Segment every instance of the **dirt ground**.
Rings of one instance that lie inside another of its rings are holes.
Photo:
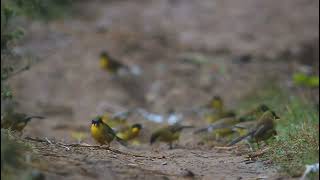
[[[241,99],[259,88],[261,84],[278,82],[288,86],[291,72],[298,68],[296,61],[308,65],[318,59],[319,28],[319,0],[285,0],[281,1],[271,0],[267,1],[249,0],[238,1],[226,0],[202,0],[198,2],[189,0],[141,0],[133,1],[123,0],[121,1],[81,1],[76,4],[75,11],[71,17],[46,24],[39,22],[25,22],[26,38],[15,48],[15,52],[26,57],[37,57],[38,61],[31,69],[15,77],[11,81],[20,110],[32,114],[40,114],[47,117],[44,121],[36,120],[31,122],[24,131],[24,136],[53,140],[66,143],[75,143],[75,139],[71,137],[71,133],[76,131],[87,133],[88,137],[83,142],[90,144],[95,144],[89,134],[89,127],[92,117],[107,110],[115,112],[132,107],[143,107],[152,112],[163,113],[174,107],[177,111],[203,104],[214,95],[221,95],[228,107],[235,108]],[[37,168],[44,172],[48,179],[180,179],[188,178],[205,179],[276,179],[282,176],[273,168],[260,162],[248,164],[244,163],[244,155],[239,155],[233,150],[223,150],[210,146],[199,144],[198,139],[190,135],[191,131],[186,130],[175,149],[169,151],[167,145],[159,144],[151,147],[146,143],[138,147],[126,148],[113,144],[112,149],[119,149],[122,153],[99,148],[77,147],[67,148],[46,142],[29,141],[35,146],[36,153],[41,159]],[[130,66],[139,65],[144,73],[140,77],[126,78],[115,78],[98,67],[98,57],[101,50],[106,50],[114,57]],[[144,135],[148,135],[156,125],[137,117],[130,120],[144,123]],[[196,126],[203,124],[200,117],[186,117],[185,121]],[[251,62],[242,62],[238,58],[247,54],[252,55]],[[199,64],[190,63],[185,60],[198,54]],[[143,137],[144,143],[148,137]]]

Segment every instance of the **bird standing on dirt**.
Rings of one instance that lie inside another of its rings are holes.
[[[127,145],[125,141],[117,136],[116,134],[111,127],[110,128],[107,124],[103,123],[102,118],[100,115],[92,120],[91,129],[91,134],[94,139],[101,145],[107,144],[109,146],[110,143],[115,139],[116,139],[116,141],[125,146]]]
[[[228,144],[228,146],[231,146],[239,142],[248,137],[252,140],[257,143],[258,147],[260,141],[265,141],[272,137],[276,135],[277,133],[275,129],[276,123],[275,121],[279,119],[281,119],[272,111],[266,111],[260,118],[258,121],[255,121],[255,124],[252,129],[249,129],[249,131],[247,134],[237,138]]]
[[[142,125],[140,124],[133,124],[132,126],[123,130],[120,130],[117,134],[118,137],[126,141],[129,141],[139,136],[140,132],[142,128]]]
[[[120,72],[120,70],[122,70],[129,71],[129,67],[114,59],[110,57],[108,53],[105,51],[103,51],[100,55],[100,67],[105,70],[113,74],[116,74]]]
[[[150,140],[150,144],[152,144],[156,142],[157,140],[160,141],[164,142],[169,143],[170,149],[172,149],[172,143],[177,140],[179,139],[181,131],[186,128],[193,128],[193,126],[184,126],[180,124],[176,124],[167,126],[164,127],[159,129],[152,133]]]
[[[9,128],[15,131],[22,132],[22,131],[30,120],[33,119],[44,119],[44,117],[40,116],[30,116],[23,113],[9,112],[4,115],[1,120],[1,128],[9,129],[7,128]]]
[[[219,96],[214,96],[210,102],[205,107],[209,108],[210,112],[205,115],[205,118],[208,123],[212,123],[217,121],[220,119],[230,117],[235,117],[235,113],[232,111],[225,111],[225,109],[223,101],[221,97]]]

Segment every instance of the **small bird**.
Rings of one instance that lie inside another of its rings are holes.
[[[107,144],[109,146],[110,144],[114,139],[121,144],[125,146],[128,144],[122,139],[118,137],[111,127],[110,127],[102,121],[102,116],[98,116],[92,120],[91,129],[91,134],[94,139],[101,145]]]
[[[231,110],[225,111],[225,109],[224,104],[222,98],[219,96],[214,96],[212,99],[205,107],[209,108],[209,112],[205,114],[204,119],[209,123],[213,123],[219,120],[220,119],[230,117],[234,117],[237,115],[232,111]]]
[[[222,98],[219,96],[215,95],[205,107],[219,111],[221,111],[221,113],[224,109],[224,104]]]
[[[124,130],[117,132],[117,136],[122,139],[126,141],[129,141],[139,136],[140,132],[142,128],[142,125],[140,124],[133,124],[131,127],[127,128]]]
[[[185,126],[175,123],[177,124],[166,126],[164,127],[159,129],[152,133],[150,140],[150,144],[152,144],[156,142],[157,140],[160,141],[165,142],[169,144],[170,149],[172,149],[172,143],[177,140],[179,139],[181,131],[186,128],[193,128],[193,126]]]
[[[100,67],[105,70],[113,74],[116,74],[120,72],[120,70],[124,70],[129,71],[129,67],[114,59],[110,57],[110,55],[105,51],[104,51],[100,53]]]
[[[15,131],[22,132],[22,131],[26,126],[31,119],[44,119],[44,117],[40,116],[33,116],[27,115],[23,113],[9,112],[11,113],[7,113],[2,117],[1,122],[1,128],[9,129],[7,128],[9,128]]]
[[[255,124],[252,129],[249,129],[249,132],[246,134],[235,139],[227,145],[230,146],[231,146],[243,140],[244,139],[249,137],[251,139],[255,142],[256,142],[259,147],[259,141],[265,141],[272,137],[276,135],[277,133],[275,129],[276,123],[275,121],[281,119],[272,111],[266,111],[259,119],[259,120],[255,122]]]

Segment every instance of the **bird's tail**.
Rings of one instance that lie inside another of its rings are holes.
[[[199,134],[200,133],[207,132],[208,131],[208,127],[204,127],[206,128],[197,129],[199,130],[194,131],[194,134]]]
[[[31,120],[32,119],[45,119],[45,117],[41,116],[27,116],[24,120],[24,121],[28,121],[27,122]]]
[[[254,132],[255,131],[252,131],[243,136],[241,136],[237,138],[230,142],[227,146],[232,146],[237,143],[252,135]]]
[[[183,129],[194,128],[194,126],[190,125],[185,125],[180,127]]]
[[[138,76],[142,74],[142,71],[140,67],[138,66],[129,66],[122,64],[120,68],[120,71],[117,73],[121,76],[127,76],[129,75]]]
[[[159,136],[159,134],[158,133],[154,133],[153,135],[152,133],[150,140],[150,144],[152,144],[156,141]]]
[[[117,142],[118,142],[122,145],[124,146],[128,146],[128,143],[124,140],[121,138],[117,136],[115,137]]]

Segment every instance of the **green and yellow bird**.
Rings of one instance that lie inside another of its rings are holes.
[[[186,128],[193,128],[193,126],[184,126],[180,124],[173,124],[175,125],[171,125],[163,127],[159,129],[152,133],[150,140],[150,144],[152,144],[156,142],[157,141],[165,142],[169,144],[170,149],[172,149],[172,143],[177,140],[179,139],[181,131]]]
[[[91,134],[94,139],[101,145],[105,145],[105,144],[109,146],[110,144],[114,139],[121,144],[125,146],[128,144],[122,139],[118,137],[111,127],[110,127],[102,121],[102,116],[98,116],[92,120],[91,129]]]
[[[142,125],[140,124],[134,124],[128,128],[125,129],[118,132],[117,131],[117,136],[122,139],[126,141],[129,141],[134,139],[138,137],[142,128]]]
[[[26,126],[31,119],[44,119],[44,117],[40,116],[30,116],[23,113],[9,112],[11,113],[7,113],[2,117],[1,122],[1,128],[10,129],[14,131],[22,132],[22,131]]]
[[[129,68],[129,67],[120,62],[116,60],[111,57],[110,56],[106,51],[104,51],[100,53],[100,67],[105,70],[113,74],[117,74],[121,69],[127,70],[128,72]]]
[[[233,111],[229,110],[225,110],[224,104],[222,98],[219,96],[214,96],[211,100],[205,107],[207,107],[209,110],[209,112],[205,114],[204,119],[209,123],[213,123],[219,120],[220,119],[230,117],[235,117],[236,115]]]
[[[258,147],[259,146],[259,142],[268,140],[269,138],[274,137],[277,133],[275,128],[276,126],[276,120],[277,120],[281,119],[272,111],[267,111],[259,118],[259,120],[254,122],[256,123],[252,126],[250,126],[254,128],[250,128],[248,133],[235,139],[227,145],[231,146],[243,140],[244,139],[248,138],[257,143]]]

